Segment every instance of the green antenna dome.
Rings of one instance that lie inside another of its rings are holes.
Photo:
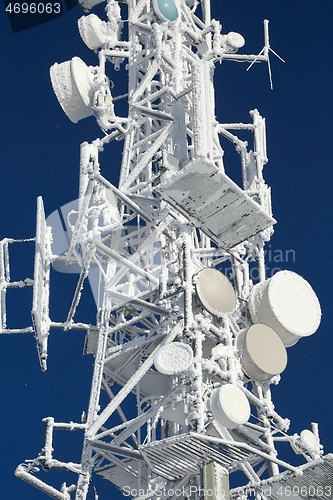
[[[159,18],[164,21],[174,22],[178,17],[178,12],[177,8],[175,4],[172,0],[154,0],[153,3],[155,11]]]

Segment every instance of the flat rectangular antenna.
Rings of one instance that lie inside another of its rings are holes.
[[[51,244],[51,239],[50,228],[47,227],[46,222],[42,197],[37,197],[37,204],[36,231],[35,251],[34,272],[33,297],[32,312],[31,312],[34,330],[37,343],[37,348],[41,367],[44,372],[47,368],[46,360],[47,358],[47,345],[50,326],[49,311],[49,290],[50,268]]]
[[[228,470],[221,466],[215,462],[211,462],[203,466],[204,500],[230,500],[230,492],[229,477]]]
[[[259,204],[252,199],[223,172],[218,170],[216,166],[206,159],[196,159],[166,182],[156,189],[160,194],[162,198],[183,215],[192,223],[199,228],[222,248],[231,248],[275,223],[275,219],[268,215]]]
[[[9,241],[5,240],[0,242],[0,303],[0,331],[3,332],[6,328],[6,283],[8,283],[10,279],[9,272],[8,242]]]

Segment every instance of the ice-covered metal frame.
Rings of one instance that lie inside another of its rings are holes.
[[[258,55],[237,54],[244,41],[237,33],[222,34],[220,23],[210,17],[210,0],[168,0],[160,13],[160,1],[130,0],[121,5],[116,0],[108,0],[106,6],[107,22],[91,14],[79,21],[80,33],[86,44],[98,52],[99,66],[87,68],[79,58],[53,67],[51,73],[54,90],[66,114],[74,121],[93,114],[104,133],[103,138],[81,145],[79,203],[69,248],[65,255],[52,255],[52,235],[46,224],[41,198],[38,202],[36,250],[32,315],[34,326],[19,331],[35,332],[42,369],[46,369],[47,339],[50,327],[86,330],[85,352],[95,357],[89,405],[80,423],[57,423],[50,417],[45,419],[45,445],[37,458],[18,467],[15,474],[58,500],[86,500],[93,471],[121,490],[128,488],[143,492],[136,499],[169,498],[168,490],[183,491],[179,498],[201,499],[203,486],[224,485],[226,498],[247,499],[246,485],[255,491],[258,499],[265,500],[265,487],[270,483],[276,495],[278,484],[296,484],[301,473],[309,481],[332,469],[332,456],[323,457],[316,424],[302,435],[288,435],[289,420],[274,411],[269,384],[279,382],[279,374],[264,380],[249,379],[244,372],[237,337],[255,322],[248,303],[254,284],[250,277],[250,261],[257,261],[260,283],[265,281],[264,245],[271,237],[273,223],[270,194],[262,174],[267,158],[264,120],[257,110],[250,111],[250,123],[219,123],[215,120],[213,73],[215,63],[222,60],[269,63],[268,21],[264,21],[264,47]],[[204,307],[195,291],[197,274],[206,267],[221,269],[226,264],[231,268],[237,304],[231,312],[214,314]],[[81,271],[68,316],[63,323],[52,323],[48,312],[50,264],[57,262],[79,263]],[[61,462],[53,457],[52,435],[55,430],[76,430],[84,432],[81,463]],[[98,271],[97,318],[95,326],[73,320],[92,264]],[[221,394],[215,392],[214,407],[210,395],[225,384],[250,405],[251,417],[240,425],[235,416],[224,417],[228,427],[222,426],[216,412],[225,412]],[[125,64],[128,72],[128,117],[117,117],[106,68],[112,64],[118,69]],[[125,139],[119,184],[116,188],[101,172],[98,154],[113,141]],[[3,240],[0,245],[1,333],[16,333],[6,327],[5,299],[7,287],[33,286],[29,280],[11,284],[9,274],[8,245],[12,240]],[[233,143],[240,158],[243,183],[239,187],[225,174],[220,135]],[[49,485],[36,474],[38,467],[63,469],[78,474],[77,482],[57,488]],[[288,442],[312,467],[298,468],[277,456],[276,443]],[[244,474],[238,488],[229,490],[227,476],[238,471]],[[237,136],[237,131],[253,134],[253,148]],[[128,41],[120,39],[124,20],[128,21]],[[180,343],[185,345],[189,361],[176,359],[181,353]],[[86,0],[83,5],[87,10],[99,2]],[[103,406],[100,396],[103,390],[110,401]],[[211,498],[222,498],[220,491]],[[213,463],[213,474],[207,469]]]

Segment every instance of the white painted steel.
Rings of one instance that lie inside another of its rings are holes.
[[[214,461],[204,466],[203,471],[204,495],[204,500],[219,500],[222,498],[225,500],[230,500],[230,488],[228,470],[222,467]]]

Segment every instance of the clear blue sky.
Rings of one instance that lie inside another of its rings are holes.
[[[333,436],[330,430],[333,414],[333,394],[331,361],[333,349],[331,317],[333,291],[332,250],[332,192],[333,178],[331,153],[332,135],[332,39],[333,3],[329,0],[283,2],[279,0],[235,0],[231,2],[212,0],[212,15],[221,21],[225,32],[237,31],[246,38],[245,53],[259,53],[263,44],[263,19],[270,19],[271,47],[287,61],[283,64],[271,55],[274,89],[270,91],[266,64],[256,65],[247,73],[246,65],[227,62],[217,66],[215,74],[217,117],[221,122],[248,121],[248,110],[257,108],[266,119],[269,162],[263,174],[272,189],[273,213],[278,222],[269,248],[272,257],[290,252],[288,262],[266,262],[270,268],[279,267],[297,272],[311,283],[321,302],[323,316],[319,332],[288,350],[289,362],[280,384],[271,388],[277,412],[291,419],[291,433],[298,432],[309,427],[311,421],[319,422],[319,430],[326,453],[333,451]],[[62,62],[78,55],[89,65],[97,65],[97,56],[84,45],[77,30],[77,19],[84,13],[78,6],[58,19],[29,30],[13,33],[3,7],[0,16],[1,50],[1,192],[0,237],[27,238],[35,235],[35,216],[36,196],[43,195],[47,215],[78,196],[79,144],[102,135],[92,117],[74,125],[66,117],[54,96],[49,78],[49,67],[55,62]],[[47,497],[13,476],[16,466],[25,459],[36,457],[44,443],[43,417],[53,416],[59,421],[79,421],[82,412],[87,407],[93,359],[82,355],[84,332],[54,332],[50,335],[48,372],[41,374],[33,335],[0,337],[0,402],[1,498],[17,500],[38,500]],[[63,320],[77,277],[54,274],[51,295],[52,320]],[[8,294],[11,315],[9,326],[22,326],[29,321],[28,293],[24,290]],[[56,457],[65,460],[80,460],[81,435],[59,433],[56,444]],[[25,252],[13,250],[13,279],[32,277],[33,245]],[[105,161],[102,174],[114,183],[118,182],[119,164]],[[94,314],[93,302],[88,292],[81,312],[85,320]],[[115,491],[104,482],[96,481],[101,500]],[[124,93],[124,80],[117,76],[114,95]],[[46,478],[51,481],[58,474],[50,472]],[[63,481],[72,481],[65,473]]]

